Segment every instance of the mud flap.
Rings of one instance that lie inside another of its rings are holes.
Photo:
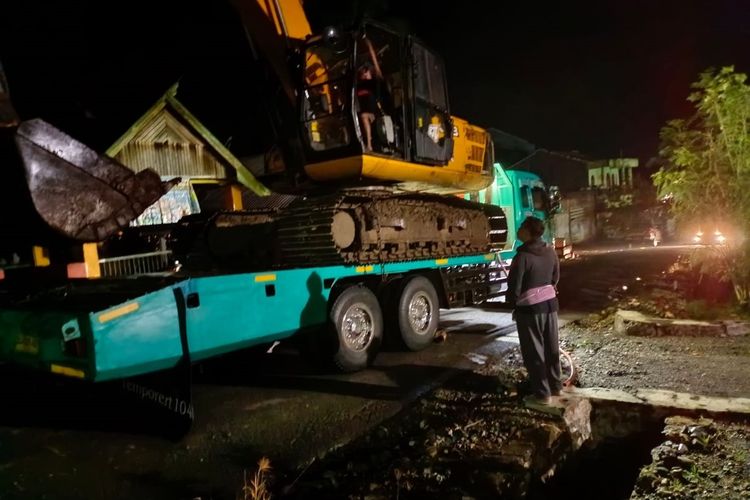
[[[154,429],[167,438],[177,441],[188,433],[194,420],[194,409],[192,397],[192,368],[187,336],[186,307],[185,297],[181,289],[175,287],[174,292],[179,321],[180,338],[182,346],[182,357],[176,366],[172,369],[122,380],[122,390],[135,398]]]

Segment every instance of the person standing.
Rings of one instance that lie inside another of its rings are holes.
[[[529,381],[532,394],[523,400],[530,407],[548,404],[553,396],[558,396],[562,390],[558,330],[558,304],[556,288],[559,280],[559,262],[555,249],[547,244],[541,239],[545,229],[543,220],[533,217],[527,217],[518,229],[517,237],[522,243],[512,261],[509,273],[506,300],[513,308],[513,313],[517,326],[523,360],[529,376]]]
[[[365,152],[373,152],[373,147],[372,140],[373,136],[372,127],[379,109],[378,102],[378,86],[382,81],[384,77],[378,61],[378,56],[372,44],[369,39],[365,38],[364,41],[369,53],[370,61],[366,61],[362,64],[357,73],[357,82],[356,93],[359,106],[359,115],[361,124],[364,131]]]

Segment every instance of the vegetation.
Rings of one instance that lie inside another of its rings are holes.
[[[271,495],[269,485],[269,475],[271,471],[271,464],[269,458],[263,457],[258,461],[258,467],[250,481],[246,472],[244,473],[243,480],[243,485],[238,496],[238,500],[271,500]]]
[[[693,86],[694,91],[687,99],[694,104],[695,112],[690,118],[670,121],[661,131],[662,146],[660,154],[667,163],[653,177],[660,195],[671,199],[671,209],[679,220],[702,224],[709,232],[719,226],[728,237],[727,244],[709,247],[695,256],[695,263],[704,273],[719,276],[732,283],[737,301],[744,309],[750,306],[750,88],[746,82],[747,75],[736,72],[732,66],[717,70],[709,70],[703,73]]]

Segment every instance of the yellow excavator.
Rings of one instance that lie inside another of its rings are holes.
[[[457,195],[487,188],[494,180],[492,143],[486,131],[450,114],[444,60],[415,37],[399,33],[375,22],[363,22],[348,31],[328,27],[322,34],[313,34],[301,0],[230,0],[239,15],[253,56],[268,70],[258,77],[268,80],[273,93],[260,96],[274,112],[269,126],[274,130],[275,146],[251,172],[244,170],[235,179],[256,194],[252,207],[184,218],[175,236],[184,254],[213,252],[225,255],[246,255],[247,238],[232,235],[255,231],[274,244],[273,265],[288,266],[342,263],[371,263],[468,254],[503,248],[508,237],[505,216],[500,208],[467,201]],[[128,229],[135,218],[180,180],[167,178],[158,168],[134,170],[92,149],[41,119],[19,122],[11,106],[6,82],[0,79],[0,122],[12,132],[16,152],[2,156],[4,164],[22,163],[35,213],[62,241],[101,242]],[[282,204],[263,185],[288,195]]]

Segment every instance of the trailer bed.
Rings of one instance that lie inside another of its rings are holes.
[[[476,269],[489,267],[500,254],[482,254],[469,256],[358,266],[331,266],[209,276],[167,276],[109,281],[87,280],[25,298],[0,296],[0,360],[68,376],[95,381],[105,381],[135,376],[172,368],[187,354],[192,362],[289,337],[300,331],[323,326],[327,321],[329,296],[338,283],[349,280],[385,280],[389,276],[420,272],[453,273],[466,267],[475,283],[461,288],[461,294],[479,290],[480,298],[488,293],[475,279]],[[471,295],[461,295],[462,300],[471,300]],[[456,305],[447,300],[446,306]]]

